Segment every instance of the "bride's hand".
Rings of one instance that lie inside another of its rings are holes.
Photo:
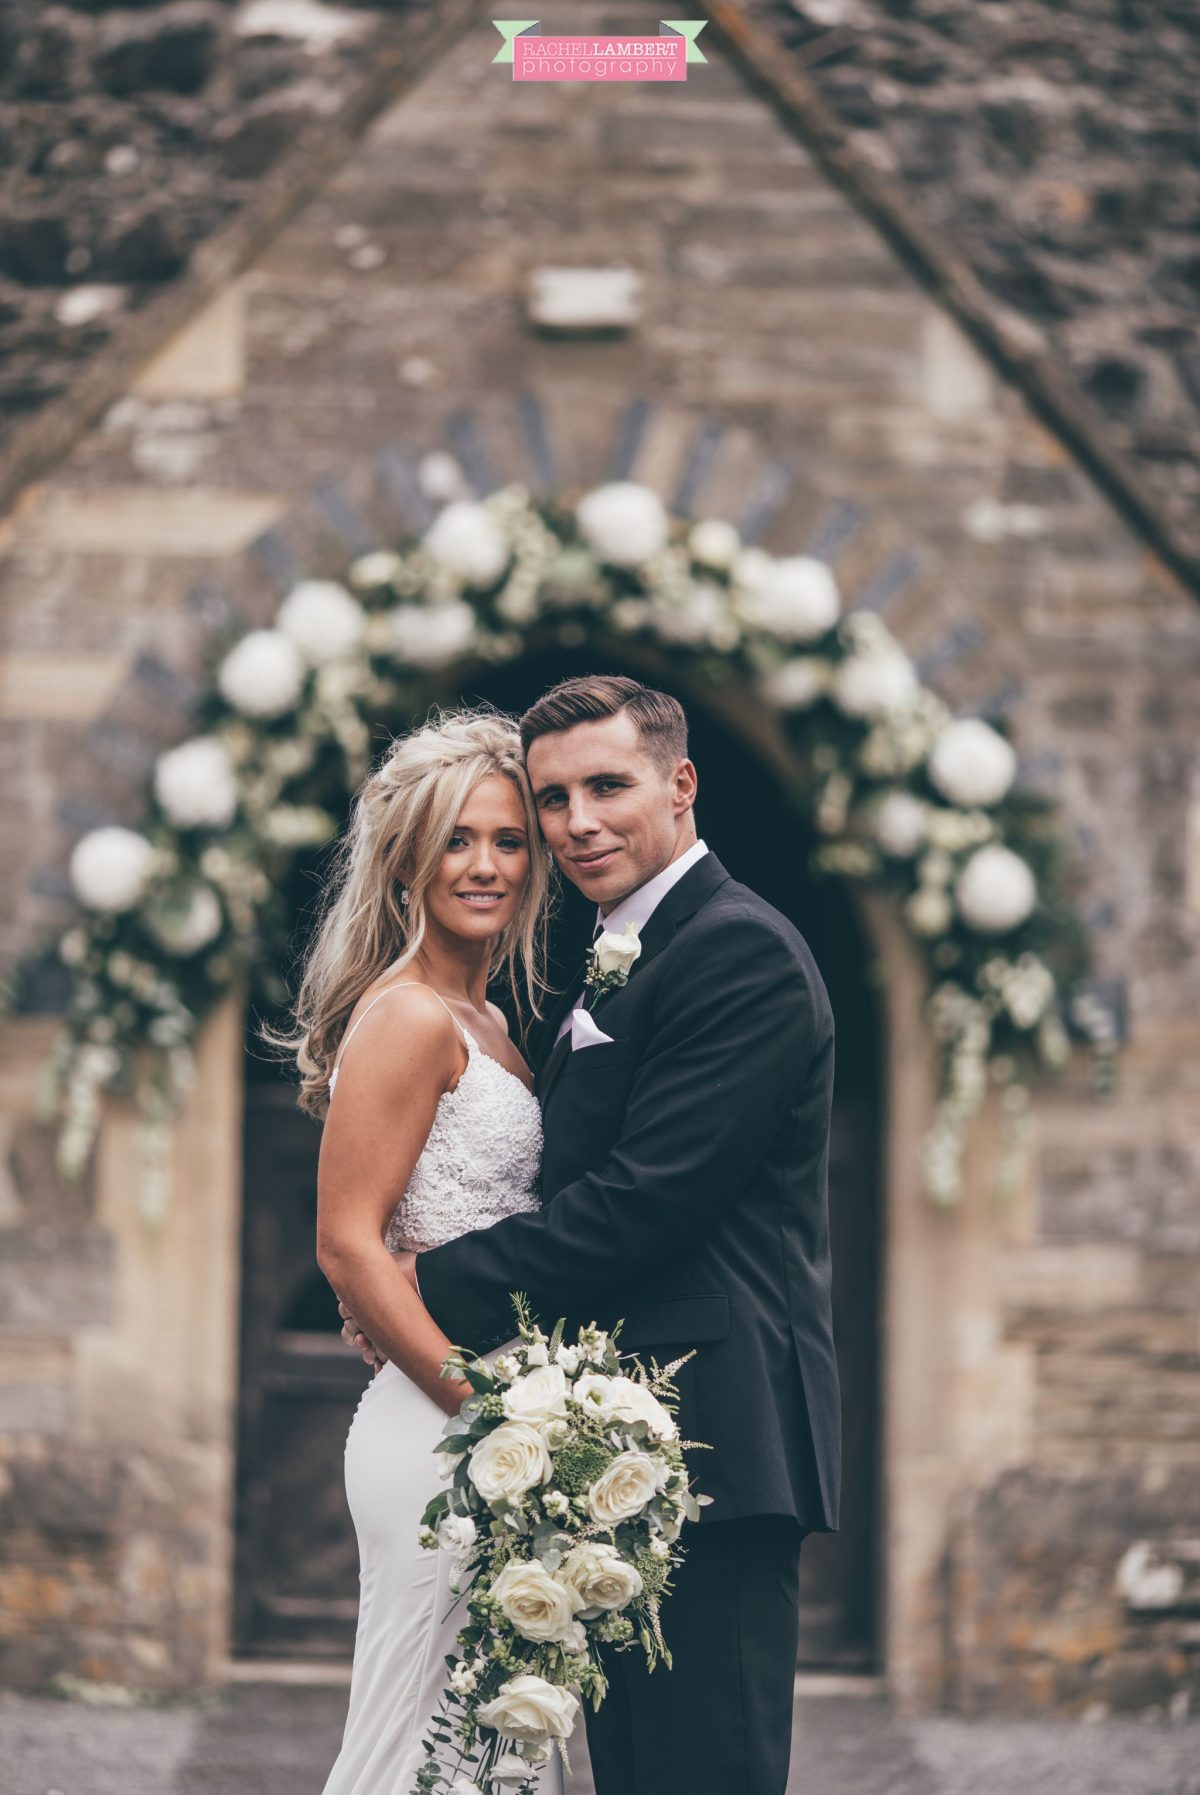
[[[378,1351],[373,1343],[359,1327],[354,1317],[344,1303],[339,1300],[338,1309],[344,1319],[340,1336],[350,1345],[359,1350],[364,1362],[377,1369],[387,1362],[387,1355]]]

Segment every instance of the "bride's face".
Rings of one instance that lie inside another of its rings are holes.
[[[497,937],[512,920],[524,895],[530,873],[530,847],[523,803],[512,781],[499,774],[482,779],[464,804],[437,873],[425,892],[428,920],[452,935],[476,941]]]

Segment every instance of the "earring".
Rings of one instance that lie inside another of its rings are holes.
[[[402,888],[400,896],[401,907],[408,908],[409,904],[409,896],[407,888]]]

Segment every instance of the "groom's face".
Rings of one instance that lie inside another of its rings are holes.
[[[661,871],[694,837],[692,810],[697,786],[693,763],[685,759],[666,770],[645,751],[639,729],[626,711],[614,716],[538,737],[529,745],[527,764],[543,833],[559,867],[586,897],[606,910]]]

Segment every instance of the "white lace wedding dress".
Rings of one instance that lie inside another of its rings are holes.
[[[340,1751],[322,1795],[409,1795],[424,1756],[421,1742],[442,1695],[448,1673],[445,1659],[468,1616],[449,1589],[452,1555],[417,1545],[421,1514],[440,1486],[433,1454],[447,1415],[390,1360],[371,1379],[352,1419],[345,1445],[345,1487],[360,1550],[360,1598],[347,1717]],[[535,1206],[542,1139],[539,1103],[521,1079],[483,1051],[445,1005],[465,1041],[469,1062],[455,1087],[439,1099],[429,1137],[385,1233],[388,1248],[425,1249]],[[562,1764],[556,1754],[540,1771],[539,1795],[563,1795]],[[329,1085],[332,1096],[352,1030],[346,1036]],[[402,980],[379,994],[372,1002],[413,984]],[[485,1356],[492,1363],[504,1346]]]

